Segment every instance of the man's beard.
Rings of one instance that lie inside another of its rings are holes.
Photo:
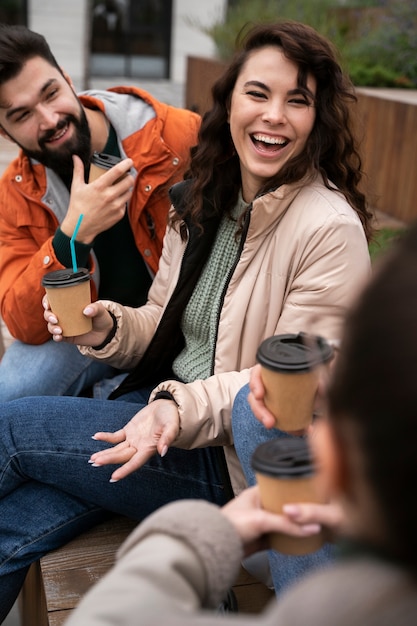
[[[27,156],[38,161],[47,167],[53,170],[65,181],[69,184],[71,184],[73,172],[73,166],[72,155],[75,154],[79,156],[83,162],[85,171],[88,172],[91,155],[91,135],[86,115],[80,104],[80,118],[78,119],[72,114],[67,115],[64,119],[59,121],[56,127],[45,132],[39,142],[40,150],[28,150],[25,146],[21,145],[20,146]],[[68,141],[58,149],[49,149],[48,140],[52,137],[60,130],[69,124],[73,125],[75,133],[72,139]]]

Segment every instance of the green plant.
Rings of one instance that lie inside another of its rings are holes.
[[[398,74],[397,72],[379,64],[368,66],[365,63],[355,62],[350,63],[349,72],[352,81],[356,86],[382,87],[380,86],[395,88],[412,88],[413,84],[411,80],[402,74]]]
[[[228,9],[225,21],[219,20],[206,28],[197,22],[193,24],[211,37],[216,45],[219,58],[225,61],[231,57],[235,48],[236,39],[243,29],[249,25],[260,22],[266,23],[274,22],[278,19],[292,19],[310,24],[321,32],[326,31],[335,27],[334,18],[328,15],[328,9],[335,4],[335,0],[317,0],[313,3],[309,0],[238,0]]]
[[[373,240],[369,243],[369,250],[372,262],[379,258],[389,250],[395,242],[405,231],[404,229],[392,228],[382,228],[376,232]]]
[[[235,0],[228,10],[225,20],[217,20],[209,28],[195,22],[193,24],[212,38],[216,46],[219,59],[228,60],[234,52],[236,39],[243,29],[254,23],[275,21],[279,19],[292,19],[309,24],[331,40],[339,50],[343,65],[355,84],[365,86],[392,87],[417,87],[417,0],[383,0],[348,0],[342,3],[337,0],[249,0]]]

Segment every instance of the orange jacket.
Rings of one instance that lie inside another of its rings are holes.
[[[63,267],[56,257],[52,243],[57,228],[66,214],[69,198],[68,192],[56,174],[38,163],[30,160],[21,151],[18,157],[9,165],[0,181],[0,296],[1,314],[11,334],[25,343],[41,344],[50,338],[43,316],[41,301],[44,291],[40,281],[44,274]],[[79,97],[85,107],[101,109],[113,124],[125,155],[133,159],[137,173],[134,192],[127,211],[137,246],[152,272],[157,271],[170,203],[168,191],[172,184],[182,178],[189,162],[189,150],[197,141],[200,118],[194,113],[159,102],[146,92],[133,87],[117,87],[104,92],[88,92]],[[143,101],[152,106],[156,115],[151,119],[143,118]],[[154,225],[154,234],[149,228],[150,220]],[[93,298],[98,297],[93,283]],[[129,98],[117,94],[130,94]]]

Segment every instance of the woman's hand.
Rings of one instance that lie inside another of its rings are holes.
[[[335,535],[343,534],[347,529],[347,520],[345,512],[341,505],[335,502],[326,504],[310,503],[294,503],[284,505],[283,510],[286,516],[293,522],[302,525],[314,523],[320,524],[323,528],[325,536],[327,541],[333,541]]]
[[[261,504],[258,485],[244,491],[237,497],[224,506],[221,510],[222,514],[226,517],[235,528],[242,541],[246,556],[260,550],[268,549],[267,535],[272,532],[281,532],[296,537],[305,537],[315,535],[321,531],[323,526],[337,533],[344,521],[344,515],[340,506],[335,504],[318,505],[311,503],[301,503],[284,505],[284,515],[279,515],[263,510]]]
[[[275,427],[275,417],[267,408],[264,402],[265,390],[261,376],[261,366],[258,364],[252,367],[249,385],[250,391],[248,395],[248,402],[256,418],[268,429]]]
[[[261,366],[258,364],[252,367],[249,384],[250,391],[248,395],[248,402],[256,418],[268,429],[270,429],[276,426],[276,421],[274,416],[265,405],[265,389],[261,375]],[[328,373],[322,373],[320,377],[314,405],[314,413],[316,416],[324,414],[324,408]],[[291,431],[291,435],[300,435],[305,434],[306,430]]]
[[[125,427],[113,433],[99,432],[94,435],[94,439],[111,443],[114,447],[93,454],[90,459],[90,463],[95,467],[110,464],[121,464],[121,466],[112,473],[111,482],[116,482],[138,469],[157,452],[163,457],[167,453],[168,449],[178,436],[180,424],[178,408],[175,402],[171,400],[161,399],[150,403],[142,409],[127,423]]]
[[[83,311],[86,316],[92,318],[93,326],[91,331],[82,335],[70,337],[63,337],[62,333],[62,329],[59,325],[59,321],[49,308],[49,302],[46,294],[41,301],[44,308],[44,318],[47,323],[48,330],[51,334],[54,341],[58,342],[65,341],[69,343],[86,346],[99,346],[106,338],[109,334],[113,326],[113,320],[109,313],[102,303],[98,301],[88,305]]]

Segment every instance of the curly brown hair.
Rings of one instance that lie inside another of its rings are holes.
[[[234,150],[228,122],[228,110],[236,81],[251,52],[267,46],[276,46],[282,49],[286,57],[299,67],[298,78],[299,87],[305,89],[308,74],[314,75],[317,85],[315,102],[316,117],[313,129],[302,153],[292,158],[258,191],[258,195],[285,184],[297,182],[310,173],[312,178],[317,171],[321,172],[326,186],[331,189],[336,185],[360,217],[368,241],[372,235],[371,217],[365,196],[358,188],[362,177],[361,160],[353,130],[351,103],[356,101],[352,83],[342,70],[335,50],[331,43],[311,27],[298,22],[286,21],[273,24],[255,25],[238,43],[238,50],[223,74],[212,87],[213,107],[203,117],[198,144],[192,151],[192,159],[187,177],[192,179],[185,196],[186,213],[198,224],[201,213],[203,193],[210,186],[212,206],[217,213],[229,213],[236,203],[241,184],[239,159]]]

